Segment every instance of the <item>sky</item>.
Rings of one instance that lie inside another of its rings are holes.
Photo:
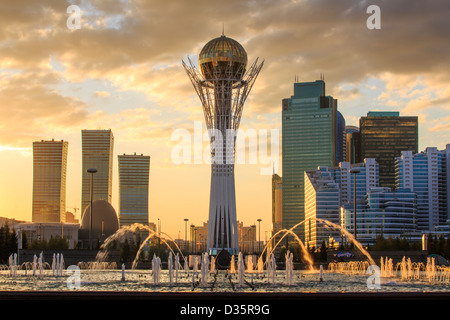
[[[164,1],[160,0],[21,0],[0,2],[0,216],[31,221],[32,185],[32,141],[52,138],[69,141],[66,202],[68,212],[81,207],[81,129],[112,129],[115,138],[112,204],[118,212],[118,187],[117,154],[134,153],[151,155],[149,210],[149,220],[154,223],[160,218],[162,230],[174,237],[184,237],[184,219],[189,218],[189,223],[200,225],[207,220],[209,203],[210,167],[207,161],[180,163],[174,160],[173,151],[179,144],[173,135],[181,130],[193,133],[195,126],[201,124],[206,132],[201,104],[182,66],[182,61],[190,59],[195,63],[203,45],[223,33],[243,44],[251,64],[257,57],[265,63],[245,105],[240,127],[243,132],[278,132],[281,140],[281,100],[292,96],[294,77],[301,81],[316,81],[324,74],[327,94],[336,98],[347,125],[358,125],[360,117],[374,110],[400,111],[400,115],[419,116],[419,151],[432,146],[442,150],[450,140],[450,18],[450,2],[446,0],[413,1],[297,0]],[[261,218],[261,239],[271,227],[271,176],[266,171],[282,174],[281,165],[270,164],[262,155],[263,143],[256,154],[257,160],[236,165],[235,172],[238,220],[249,226]],[[379,29],[369,29],[367,21],[374,13],[366,10],[371,4],[380,7]],[[67,9],[71,4],[80,7],[79,28],[71,28],[74,18]],[[272,155],[281,156],[281,144]],[[209,144],[205,140],[201,147],[207,150]]]

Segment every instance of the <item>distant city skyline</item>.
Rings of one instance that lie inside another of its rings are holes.
[[[428,147],[444,150],[450,135],[450,43],[448,39],[450,2],[442,0],[421,2],[381,0],[376,3],[381,9],[381,29],[369,29],[366,24],[368,3],[364,1],[305,0],[297,1],[277,0],[264,2],[233,0],[225,3],[175,1],[170,3],[157,1],[86,0],[77,4],[72,1],[28,0],[1,4],[0,68],[0,216],[32,221],[33,161],[32,142],[51,139],[68,141],[66,209],[81,218],[82,162],[81,129],[111,129],[114,135],[111,203],[118,212],[118,154],[149,154],[152,159],[149,201],[149,221],[154,222],[160,219],[163,230],[174,237],[184,234],[185,217],[195,226],[206,222],[209,204],[210,164],[174,164],[170,154],[175,143],[169,139],[176,128],[193,130],[195,121],[203,122],[204,117],[201,106],[180,62],[189,56],[197,64],[196,58],[206,41],[221,35],[224,26],[225,34],[240,42],[249,54],[249,62],[260,56],[265,63],[244,109],[240,125],[242,129],[281,129],[282,99],[291,96],[294,82],[316,81],[324,74],[327,94],[335,98],[347,125],[359,126],[359,119],[370,111],[398,111],[403,116],[418,116],[419,152]],[[239,221],[251,226],[260,218],[262,235],[271,228],[271,176],[259,173],[263,164],[236,164],[236,204]],[[69,30],[67,8],[70,4],[80,5],[81,14],[80,29]],[[283,177],[281,166],[276,173]]]

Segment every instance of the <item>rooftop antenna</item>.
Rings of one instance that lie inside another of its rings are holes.
[[[224,29],[224,24],[223,22],[222,31],[222,36],[225,36]]]

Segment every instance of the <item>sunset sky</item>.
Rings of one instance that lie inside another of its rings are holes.
[[[67,211],[81,207],[81,129],[112,129],[115,139],[114,152],[113,205],[118,212],[118,187],[117,154],[134,153],[151,155],[149,221],[161,220],[162,231],[184,238],[184,218],[197,225],[207,221],[209,203],[210,169],[208,164],[175,164],[170,156],[177,141],[171,141],[172,133],[179,128],[193,131],[195,121],[204,124],[202,106],[180,62],[189,58],[196,63],[202,45],[223,33],[240,42],[246,50],[251,64],[259,56],[265,63],[244,108],[240,129],[276,129],[281,131],[281,99],[292,96],[294,76],[300,81],[315,81],[324,73],[327,93],[338,100],[338,109],[344,115],[347,125],[358,125],[360,117],[372,110],[399,110],[401,115],[417,115],[419,119],[419,151],[430,145],[442,149],[450,142],[450,2],[446,0],[413,1],[295,0],[164,1],[158,0],[22,0],[0,1],[0,216],[31,221],[32,183],[32,141],[44,139],[69,140],[67,191]],[[261,217],[261,238],[271,225],[271,176],[261,174],[260,169],[271,165],[260,161],[256,164],[236,165],[237,218],[248,226]],[[381,10],[381,29],[369,30],[366,25],[368,5],[377,4]],[[81,8],[81,29],[72,30],[67,27],[67,7],[73,3]],[[277,173],[282,175],[280,164]]]

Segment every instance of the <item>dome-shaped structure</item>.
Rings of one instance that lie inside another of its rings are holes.
[[[211,40],[203,47],[199,55],[199,63],[203,76],[208,80],[228,78],[236,80],[241,79],[245,72],[247,63],[247,54],[242,45],[235,40],[223,35]]]
[[[115,210],[110,203],[104,200],[95,200],[93,203],[93,211],[92,232],[91,239],[99,239],[103,240],[116,232],[119,228],[118,218]],[[88,235],[90,228],[90,214],[91,216],[90,204],[83,213],[81,227],[80,229],[84,231],[83,234]]]

